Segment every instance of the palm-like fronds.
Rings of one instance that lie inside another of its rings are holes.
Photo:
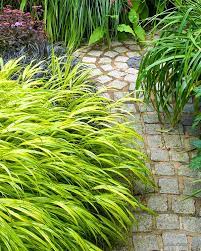
[[[121,240],[134,220],[133,209],[144,208],[132,194],[132,184],[137,181],[147,185],[153,184],[149,177],[150,173],[144,164],[146,157],[140,152],[137,142],[141,138],[134,130],[129,127],[123,115],[109,111],[114,110],[115,104],[91,91],[91,84],[86,72],[77,66],[72,69],[69,62],[62,64],[54,57],[48,71],[43,73],[43,78],[38,80],[35,76],[40,72],[40,65],[33,66],[29,65],[22,70],[18,61],[10,61],[5,65],[1,64],[0,79],[0,199],[0,246],[2,250],[42,250],[87,250],[102,250],[103,246],[111,247],[111,243],[117,239]],[[134,148],[128,147],[132,141]]]
[[[193,1],[187,0],[185,4],[172,11],[162,19],[159,25],[162,26],[160,38],[154,43],[154,47],[150,49],[143,59],[140,69],[140,73],[138,79],[138,88],[142,87],[145,92],[145,95],[147,99],[151,98],[158,113],[164,111],[169,121],[174,125],[177,123],[180,117],[184,106],[188,101],[193,89],[200,84],[201,70],[201,23],[200,19],[201,11],[201,1],[199,0]]]

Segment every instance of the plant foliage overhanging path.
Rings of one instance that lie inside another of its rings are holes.
[[[111,243],[118,239],[123,239],[127,232],[128,227],[132,225],[134,217],[133,209],[144,208],[135,198],[132,194],[132,186],[135,181],[148,185],[152,184],[149,177],[150,173],[143,163],[147,158],[138,150],[137,141],[141,139],[136,133],[126,122],[124,116],[116,112],[111,113],[115,106],[108,100],[93,92],[86,72],[76,66],[72,70],[69,63],[62,64],[54,57],[47,74],[37,80],[32,77],[42,71],[36,67],[28,65],[23,71],[16,60],[1,66],[0,77],[0,182],[0,246],[2,250],[35,250],[39,251],[52,250],[86,250],[102,250],[102,246],[111,247]],[[132,141],[134,148],[127,147]]]
[[[143,87],[147,101],[151,99],[159,115],[161,111],[165,112],[167,118],[174,126],[180,118],[184,107],[192,94],[195,87],[201,85],[201,18],[201,0],[186,0],[184,4],[171,11],[159,23],[160,28],[162,26],[160,38],[154,42],[154,47],[150,49],[144,57],[140,67],[140,73],[138,79],[137,88]]]

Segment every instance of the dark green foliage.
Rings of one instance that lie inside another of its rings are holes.
[[[164,0],[96,0],[43,0],[23,0],[19,1],[1,0],[1,6],[8,4],[15,8],[20,8],[23,10],[29,11],[35,15],[33,6],[42,6],[44,10],[44,14],[43,18],[46,25],[46,29],[50,40],[54,42],[57,41],[64,41],[70,50],[78,47],[83,42],[88,42],[92,43],[100,40],[104,40],[109,44],[112,39],[117,38],[118,32],[118,24],[133,25],[134,23],[134,29],[135,37],[140,40],[144,40],[144,30],[143,30],[140,22],[145,20],[149,15],[153,15],[165,9],[170,1]],[[136,27],[135,23],[129,21],[128,14],[130,8],[135,9],[139,17],[140,21]],[[179,0],[174,0],[174,2]]]
[[[200,85],[201,75],[201,18],[201,0],[194,0],[196,1],[187,0],[184,5],[182,5],[168,13],[159,23],[159,27],[162,27],[160,31],[160,38],[154,42],[153,46],[144,57],[141,64],[139,78],[138,76],[137,87],[138,89],[142,88],[144,90],[146,99],[149,100],[151,99],[159,115],[162,110],[165,114],[166,120],[174,125],[178,122],[184,107],[193,91],[195,87]]]
[[[190,167],[191,169],[196,170],[201,172],[201,139],[198,139],[194,141],[193,140],[192,145],[195,147],[197,151],[197,156],[196,156],[191,160]],[[201,112],[199,112],[196,116],[195,118],[193,127],[198,127],[200,130],[201,120]],[[195,89],[195,91],[196,97],[198,101],[198,105],[200,104],[201,98],[201,87],[199,87]],[[194,195],[201,193],[201,189],[194,193]],[[196,183],[199,183],[201,186],[201,180],[196,180]]]

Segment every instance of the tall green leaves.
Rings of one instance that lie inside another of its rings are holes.
[[[114,241],[123,239],[134,219],[133,210],[143,207],[132,194],[132,186],[135,182],[147,185],[151,184],[149,171],[144,164],[146,157],[140,151],[137,143],[141,138],[129,125],[125,115],[117,113],[117,104],[92,92],[94,88],[85,71],[78,66],[72,68],[69,62],[65,63],[53,57],[52,62],[47,71],[42,70],[42,65],[20,67],[19,62],[11,61],[2,67],[0,74],[0,190],[0,246],[2,250],[36,250],[40,251],[59,250],[82,250],[86,251],[93,250],[99,251],[106,247],[110,248]],[[129,147],[132,141],[133,148]],[[42,78],[37,77],[42,74]]]
[[[119,23],[120,19],[124,19],[125,15],[123,9],[127,4],[127,0],[117,0],[113,1],[103,0],[98,0],[94,1],[88,0],[62,0],[58,1],[52,0],[39,1],[43,6],[45,11],[44,16],[44,20],[46,24],[47,30],[49,37],[52,41],[63,41],[67,44],[69,49],[75,48],[79,46],[83,39],[89,40],[91,34],[95,31],[95,33],[90,41],[91,43],[95,40],[97,40],[96,35],[98,33],[97,37],[102,37],[106,38],[109,42],[111,38],[115,37],[117,34],[117,26]],[[21,9],[25,8],[30,2],[26,0],[21,1]],[[36,1],[31,1],[30,6],[34,3],[39,3]],[[97,31],[99,31],[101,28],[101,33]],[[99,30],[95,30],[99,28]]]
[[[201,1],[199,0],[193,1],[187,0],[185,4],[172,11],[160,21],[159,26],[162,26],[159,39],[155,41],[153,46],[144,57],[140,69],[137,86],[138,88],[142,87],[144,89],[146,98],[152,100],[155,107],[159,114],[161,111],[165,111],[166,119],[174,125],[179,119],[184,106],[187,102],[194,88],[200,84],[201,70],[201,22],[199,17],[201,14]]]

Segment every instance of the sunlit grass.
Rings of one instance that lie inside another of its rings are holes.
[[[2,250],[42,250],[77,250],[101,250],[105,247],[111,248],[113,243],[117,240],[123,240],[135,220],[133,212],[135,209],[144,208],[131,192],[135,181],[147,185],[151,185],[150,172],[145,166],[146,157],[140,150],[137,143],[142,138],[129,126],[125,116],[114,111],[116,104],[94,92],[86,71],[77,66],[72,69],[69,61],[63,64],[54,56],[47,72],[43,72],[43,77],[39,79],[34,78],[40,71],[40,64],[34,67],[29,65],[23,70],[18,61],[10,61],[5,65],[1,64],[0,79],[0,192],[0,246]],[[132,144],[134,148],[127,147]]]

